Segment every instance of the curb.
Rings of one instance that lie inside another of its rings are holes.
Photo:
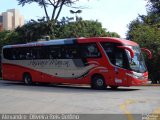
[[[145,85],[141,85],[144,86],[160,86],[160,84],[147,84]]]

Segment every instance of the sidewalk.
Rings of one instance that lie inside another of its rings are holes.
[[[144,86],[160,86],[160,84],[147,84],[145,85],[141,85]]]
[[[154,84],[150,81],[148,81],[147,84],[141,86],[160,86],[160,83]]]

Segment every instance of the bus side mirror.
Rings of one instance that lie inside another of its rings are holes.
[[[152,55],[151,51],[145,48],[141,48],[142,51],[146,53],[147,53],[149,59],[152,59]]]
[[[131,58],[133,58],[135,53],[134,52],[131,48],[124,46],[116,46],[119,48],[128,50],[130,52]]]

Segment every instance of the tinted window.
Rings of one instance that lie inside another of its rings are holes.
[[[12,48],[6,48],[3,50],[4,56],[5,59],[16,60],[23,60],[40,59],[70,59],[87,58],[96,58],[101,57],[101,55],[98,49],[96,44],[94,43],[90,43],[88,44],[84,44],[70,45],[64,46],[66,45],[60,46],[44,46],[30,47]]]
[[[81,56],[87,58],[97,58],[101,57],[100,51],[98,49],[96,43],[90,43],[88,44],[81,44],[80,46],[81,52]]]
[[[5,48],[3,51],[4,57],[5,59],[16,60],[23,60],[38,59],[45,59],[47,54],[45,54],[45,52],[47,53],[47,50],[43,47],[23,47],[21,48]]]
[[[127,58],[126,51],[123,49],[118,48],[117,46],[122,46],[120,44],[112,43],[108,43],[104,42],[106,43],[101,43],[105,51],[105,52],[107,55],[109,59],[112,64],[117,66],[120,67],[124,68],[128,68],[128,62]]]
[[[48,50],[50,50],[48,52],[50,60],[51,59],[58,59],[63,58],[62,53],[62,46],[49,46]],[[47,53],[46,52],[46,54],[47,54]]]
[[[75,59],[80,58],[79,51],[79,46],[77,45],[70,45],[68,46],[64,46],[63,50],[64,52],[63,51],[64,55],[64,58],[67,59]]]
[[[19,57],[20,60],[31,59],[32,59],[33,55],[32,57],[33,53],[32,55],[32,50],[29,48],[19,48],[17,49],[19,56],[16,57],[18,58]]]
[[[13,58],[12,53],[12,49],[10,48],[8,49],[3,49],[3,54],[5,59],[12,59]]]
[[[48,47],[33,47],[31,48],[32,50],[32,59],[48,59],[49,57],[48,50],[49,52]]]

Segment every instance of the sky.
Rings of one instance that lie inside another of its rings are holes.
[[[82,13],[77,15],[85,20],[97,20],[102,23],[103,28],[105,28],[109,31],[112,32],[116,32],[123,38],[125,38],[126,33],[128,29],[127,26],[131,21],[137,18],[138,14],[143,15],[147,14],[146,13],[146,7],[145,7],[147,2],[144,0],[80,0],[73,6],[83,6]],[[11,9],[15,8],[19,10],[21,15],[23,15],[25,19],[25,21],[30,21],[28,20],[33,19],[37,20],[37,19],[43,17],[41,16],[45,16],[43,8],[40,7],[35,4],[28,4],[22,7],[23,6],[18,5],[18,2],[15,0],[0,0],[0,13],[4,12],[8,9]],[[62,11],[59,18],[61,18],[64,16],[74,17],[75,16],[68,11],[70,10],[76,10],[72,8],[69,8],[65,7]],[[48,13],[51,14],[52,10],[51,8],[47,9],[51,12]]]

